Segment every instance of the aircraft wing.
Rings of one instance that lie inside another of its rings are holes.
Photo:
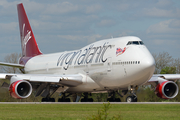
[[[44,83],[42,82],[47,83],[59,84],[70,87],[74,87],[79,85],[83,83],[82,82],[83,76],[79,74],[65,75],[57,75],[53,74],[55,75],[43,74],[17,74],[1,73],[0,76],[0,80],[11,80],[12,76],[14,76],[20,80],[24,80],[29,82],[32,83]]]
[[[152,79],[148,80],[151,81],[149,80],[153,81],[155,79],[153,78],[160,77],[170,81],[175,81],[179,79],[180,79],[180,74],[157,74],[153,75]]]
[[[159,83],[161,83],[165,81],[171,81],[175,82],[180,79],[180,74],[154,74],[148,82],[143,85],[151,85],[155,86]]]
[[[178,81],[176,80],[180,79],[180,74],[154,74],[148,82],[154,82],[164,79],[170,81]]]
[[[154,89],[155,94],[159,97],[165,99],[171,99],[177,96],[179,89],[178,85],[175,83],[179,78],[180,80],[180,74],[155,74],[157,75],[153,75],[149,81],[144,84],[145,85],[151,85],[151,88]]]
[[[9,63],[1,62],[0,61],[0,65],[11,67],[22,68],[24,68],[24,65],[20,64]]]

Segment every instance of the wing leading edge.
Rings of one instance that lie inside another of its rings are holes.
[[[4,74],[6,73],[2,74],[4,73],[0,74],[0,78],[1,80],[5,80],[6,79],[11,80],[11,77],[14,76],[21,80],[29,81],[30,83],[37,82],[44,83],[42,82],[48,83],[59,84],[70,87],[74,87],[79,85],[83,83],[83,76],[79,74],[65,75],[49,75],[33,74]]]

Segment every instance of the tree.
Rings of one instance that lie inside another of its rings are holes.
[[[19,59],[21,56],[22,55],[17,53],[13,53],[9,55],[8,55],[4,58],[4,62],[11,63],[16,63],[17,64]],[[1,72],[10,73],[21,73],[21,71],[17,68],[4,66],[0,66]]]
[[[176,74],[176,67],[166,67],[162,69],[160,73],[161,74]]]
[[[180,73],[180,58],[178,58],[174,60],[173,66],[176,67],[176,74]]]
[[[153,54],[153,56],[155,60],[156,65],[155,68],[156,66],[155,73],[155,74],[159,74],[163,68],[165,68],[167,66],[173,66],[173,63],[174,59],[172,58],[173,57],[168,54],[170,53],[164,52],[163,53],[155,54]]]
[[[23,101],[21,100],[12,98],[9,93],[8,89],[6,88],[0,88],[0,101],[2,102],[6,102],[4,101],[8,102]],[[4,62],[11,63],[18,63],[18,61],[21,56],[21,54],[16,53],[12,53],[12,54],[5,56],[4,61]],[[3,73],[1,72],[8,73],[21,73],[19,69],[17,68],[10,67],[4,66],[0,66],[0,72]],[[4,80],[6,81],[2,81],[1,80],[0,85],[4,84],[2,83],[5,82],[9,83],[9,80]]]

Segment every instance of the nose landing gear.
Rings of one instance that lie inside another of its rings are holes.
[[[131,95],[126,98],[126,102],[137,102],[137,97],[135,93],[135,92],[138,88],[138,86],[133,87],[135,86],[130,86],[130,90],[129,88],[130,92]]]
[[[131,95],[133,96],[129,96],[126,98],[126,102],[137,102],[137,96],[135,95]]]

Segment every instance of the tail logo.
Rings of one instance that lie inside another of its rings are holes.
[[[22,43],[23,53],[25,56],[26,50],[26,46],[28,42],[31,38],[32,36],[31,35],[31,31],[27,30],[27,34],[25,35],[24,36],[25,30],[25,23],[24,22],[23,27],[22,31],[23,29],[22,36]]]

